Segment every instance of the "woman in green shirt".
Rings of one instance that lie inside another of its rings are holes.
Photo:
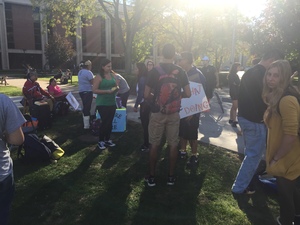
[[[116,109],[116,94],[118,90],[118,86],[117,81],[113,72],[112,71],[112,64],[110,60],[104,59],[101,63],[100,71],[100,75],[96,75],[94,79],[93,88],[93,93],[97,94],[96,103],[96,109],[99,113],[102,121],[99,131],[99,139],[98,146],[102,151],[107,147],[112,147],[116,145],[110,139],[112,128],[112,124]]]

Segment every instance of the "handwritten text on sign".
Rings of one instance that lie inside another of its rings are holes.
[[[205,111],[210,109],[210,107],[203,88],[202,84],[197,83],[193,82],[190,82],[191,96],[190,98],[183,98],[181,101],[181,107],[180,114],[180,118],[184,118],[200,112]]]

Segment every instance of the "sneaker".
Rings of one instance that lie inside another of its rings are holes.
[[[111,141],[113,140],[107,140],[109,141],[105,141],[105,146],[112,147],[117,146]]]
[[[155,181],[155,177],[150,175],[151,176],[149,176],[145,178],[145,183],[146,181],[149,187],[154,187],[156,185]]]
[[[198,156],[194,155],[192,155],[189,160],[188,163],[190,165],[197,165],[199,161],[198,160]]]
[[[280,216],[278,216],[276,220],[277,224],[278,225],[282,225],[282,223],[280,221]],[[295,225],[293,224],[297,225],[297,223],[296,222],[292,222],[292,225]]]
[[[145,152],[149,151],[149,146],[148,146],[144,144],[140,147],[140,150],[143,152]]]
[[[255,193],[255,190],[252,188],[248,186],[244,191],[243,194],[251,195]]]
[[[294,222],[295,225],[300,225],[300,215],[295,215]]]
[[[167,185],[172,186],[175,184],[175,180],[176,180],[174,176],[168,176]]]
[[[238,123],[237,121],[233,121],[231,124],[231,126],[236,128]]]
[[[282,225],[282,223],[280,221],[280,217],[278,216],[276,220],[278,225]]]
[[[99,149],[102,150],[106,149],[105,142],[101,141],[99,141],[98,144]]]
[[[186,150],[180,149],[179,152],[180,159],[181,157],[182,159],[186,157],[187,153]]]

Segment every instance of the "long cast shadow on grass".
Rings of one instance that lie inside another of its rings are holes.
[[[36,224],[40,225],[43,224],[61,224],[52,217],[52,211],[56,206],[57,202],[59,202],[61,197],[67,192],[70,191],[77,182],[80,182],[80,178],[85,174],[94,160],[101,152],[97,151],[93,151],[88,154],[82,161],[78,167],[73,171],[46,184],[37,191],[38,192],[33,193],[32,198],[22,204],[18,207],[14,208],[13,215],[18,215],[11,219],[11,224],[33,225]],[[64,215],[66,216],[72,217],[72,215]],[[50,220],[53,222],[44,222]],[[82,198],[79,195],[78,198]],[[27,207],[30,206],[30,209]]]
[[[256,191],[253,195],[237,194],[233,194],[234,199],[237,201],[239,207],[247,216],[251,224],[260,225],[271,225],[276,224],[276,221],[275,221],[271,211],[270,210],[267,203],[268,199],[268,197],[274,197],[273,193],[267,193],[263,190],[262,185],[259,181],[258,179],[258,175],[265,171],[266,165],[265,166],[265,161],[262,160],[259,165],[253,178],[251,182],[252,185]],[[240,155],[240,159],[242,163],[244,156]],[[271,194],[270,196],[268,195]]]
[[[127,169],[121,173],[116,176],[110,176],[108,183],[104,186],[106,186],[106,191],[100,195],[91,203],[92,207],[90,207],[91,210],[87,211],[84,218],[82,219],[81,224],[97,225],[101,224],[110,225],[122,225],[127,223],[130,218],[131,213],[134,213],[134,206],[138,200],[138,196],[133,193],[139,193],[141,188],[143,188],[142,176],[145,166],[143,157],[141,157],[133,164]],[[122,165],[118,164],[122,169],[126,162]],[[130,195],[132,195],[132,199],[137,199],[135,200],[131,200]],[[134,203],[129,203],[132,201]]]
[[[276,223],[272,214],[267,204],[267,196],[261,189],[257,189],[256,193],[252,195],[237,194],[233,194],[233,196],[236,200],[240,209],[246,214],[251,224],[260,225],[272,225],[276,224]]]
[[[187,224],[191,225],[196,224],[196,215],[197,197],[200,191],[204,181],[205,173],[198,174],[194,173],[188,173],[184,170],[185,162],[181,162],[177,169],[179,179],[175,186],[169,188],[166,184],[167,159],[158,162],[158,174],[157,172],[158,183],[155,188],[148,188],[143,181],[148,162],[146,154],[142,154],[128,169],[121,173],[108,179],[110,182],[106,185],[106,192],[100,195],[92,204],[91,210],[86,212],[85,217],[81,220],[82,224],[96,225],[99,224],[112,225],[135,224],[141,224],[145,225],[150,224]],[[120,163],[119,161],[118,166],[121,168],[126,167],[126,162]],[[109,165],[117,159],[109,158]],[[104,169],[109,169],[112,167],[105,167]],[[163,157],[166,152],[162,152]],[[133,152],[132,156],[137,156]]]
[[[136,212],[135,216],[131,222],[132,225],[141,225],[139,224],[147,225],[157,224],[161,225],[165,224],[180,225],[192,225],[197,224],[196,217],[196,210],[199,203],[197,199],[203,185],[206,174],[206,172],[200,172],[195,169],[191,171],[186,170],[186,160],[178,159],[176,170],[177,178],[175,186],[166,186],[169,163],[169,150],[168,147],[162,149],[159,155],[158,166],[156,176],[157,185],[154,187],[148,187],[145,183],[145,187],[140,197],[140,203]]]

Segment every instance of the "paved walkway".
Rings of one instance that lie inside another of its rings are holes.
[[[223,102],[224,113],[223,113],[215,95],[210,101],[211,108],[210,112],[202,113],[200,120],[198,139],[201,142],[207,143],[218,146],[223,148],[241,153],[243,153],[244,144],[243,143],[243,137],[238,134],[240,128],[232,128],[228,122],[229,118],[229,113],[231,106],[231,101],[228,92],[228,88],[216,90],[221,98]],[[136,97],[134,95],[130,95],[128,100],[127,107],[127,117],[128,119],[136,122],[140,122],[139,117],[139,113],[134,112],[133,109]],[[76,99],[81,103],[81,100],[78,93],[78,88],[73,86],[70,84],[63,85],[59,85],[64,92],[72,92]],[[10,86],[22,87],[26,79],[14,79],[9,77],[7,80]],[[20,101],[22,97],[18,96],[19,97],[11,97],[15,104],[21,107]],[[42,88],[47,88],[48,82],[40,80],[38,80]],[[95,107],[95,101],[92,106]]]

